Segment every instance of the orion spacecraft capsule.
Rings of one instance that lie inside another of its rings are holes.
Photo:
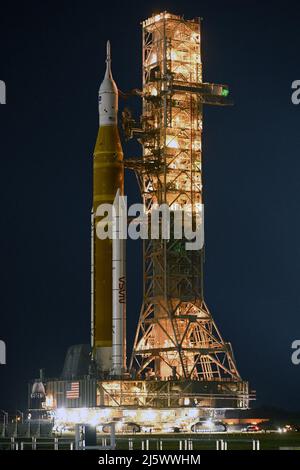
[[[124,195],[124,176],[123,153],[117,125],[118,105],[118,90],[112,76],[110,44],[108,40],[107,45],[106,72],[99,90],[99,129],[93,157],[93,202],[92,225],[92,323],[91,327],[93,356],[99,372],[116,376],[121,376],[126,369],[126,307],[125,288],[126,284],[125,267],[125,240],[119,239],[119,219],[110,222],[112,238],[101,239],[97,238],[97,224],[103,222],[103,215],[97,215],[97,210],[101,204],[113,204],[117,195]]]

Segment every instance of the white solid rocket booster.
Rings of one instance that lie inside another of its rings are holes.
[[[114,204],[114,212],[112,230],[113,243],[112,250],[112,276],[113,296],[112,303],[113,307],[112,324],[112,374],[116,376],[121,376],[126,370],[126,277],[125,254],[125,241],[123,231],[122,214],[123,216],[126,209],[122,196],[121,199],[118,191]]]

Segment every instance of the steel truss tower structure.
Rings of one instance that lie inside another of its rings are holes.
[[[141,128],[128,130],[130,126],[127,119],[127,131],[138,138],[143,147],[143,155],[140,161],[132,159],[126,165],[136,170],[146,212],[150,214],[156,204],[167,204],[174,215],[189,206],[192,210],[193,218],[202,217],[202,116],[203,104],[228,105],[228,86],[203,83],[200,47],[200,19],[190,20],[166,12],[143,21],[143,112],[141,118]],[[203,295],[203,249],[195,251],[186,250],[184,239],[173,239],[172,230],[170,239],[144,240],[144,298],[136,333],[130,367],[141,379],[202,381],[209,382],[233,382],[246,399],[237,406],[244,407],[247,402],[248,384],[242,381],[236,366],[230,343],[224,341],[205,303]]]

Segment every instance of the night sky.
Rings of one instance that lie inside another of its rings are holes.
[[[0,107],[0,193],[1,215],[0,246],[0,338],[7,344],[7,365],[0,366],[0,408],[8,409],[25,408],[27,401],[27,381],[36,377],[41,366],[48,377],[60,375],[67,348],[72,344],[90,342],[90,212],[92,200],[92,155],[98,128],[97,93],[104,73],[105,41],[111,39],[114,77],[122,92],[141,86],[141,21],[164,10],[190,18],[202,16],[202,55],[205,81],[228,84],[235,104],[232,108],[205,108],[203,142],[206,246],[205,295],[207,303],[224,338],[232,343],[239,371],[257,392],[257,403],[299,410],[300,367],[291,363],[291,342],[300,338],[300,223],[299,219],[300,131],[300,107],[291,103],[291,82],[300,78],[299,54],[300,46],[300,7],[294,2],[285,2],[281,7],[272,1],[200,1],[84,1],[39,2],[34,1],[1,3],[0,24],[0,77],[7,85],[7,105]],[[130,343],[133,337],[141,303],[141,243],[130,242],[128,248],[128,330]],[[140,202],[135,176],[129,173],[126,177],[126,190],[130,203]],[[123,144],[126,157],[140,156],[140,146]],[[130,106],[138,117],[140,102],[135,98],[119,106]]]

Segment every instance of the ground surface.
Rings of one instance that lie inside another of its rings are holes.
[[[260,440],[260,450],[276,450],[280,447],[299,447],[300,451],[300,432],[294,432],[280,434],[278,433],[262,433],[236,433],[204,434],[194,434],[188,435],[184,434],[166,435],[151,435],[147,434],[142,436],[130,436],[133,440],[133,449],[142,449],[142,441],[144,441],[144,448],[146,448],[146,440],[149,440],[149,449],[154,450],[160,448],[159,440],[162,440],[162,446],[163,450],[174,450],[179,449],[179,442],[182,441],[182,449],[185,450],[185,440],[192,440],[193,450],[216,450],[216,440],[222,440],[227,441],[228,450],[248,450],[252,449],[252,444],[253,440]],[[117,448],[122,449],[128,449],[128,437],[124,438],[117,438]]]
[[[117,436],[117,449],[124,450],[129,448],[129,439],[132,440],[133,449],[141,450],[143,446],[145,451],[147,447],[147,439],[149,442],[149,450],[160,450],[162,445],[162,450],[178,450],[180,447],[180,441],[182,441],[181,447],[183,451],[188,445],[188,440],[192,441],[192,450],[216,450],[216,441],[221,439],[227,442],[227,446],[228,450],[252,450],[252,440],[260,440],[260,450],[277,450],[281,447],[298,447],[300,450],[300,432],[292,432],[280,434],[278,433],[258,433],[232,433],[208,434],[190,434],[157,435],[151,434],[135,435]],[[54,449],[54,438],[45,438],[37,439],[37,449]],[[24,438],[16,438],[14,442],[18,442],[18,448],[21,449],[21,442],[23,442],[24,449],[32,449],[32,439]],[[71,438],[60,437],[58,444],[60,449],[70,449]],[[11,442],[10,438],[0,438],[0,449],[11,449]],[[103,443],[101,435],[98,439],[99,446]],[[108,436],[104,436],[107,440],[108,445]]]

